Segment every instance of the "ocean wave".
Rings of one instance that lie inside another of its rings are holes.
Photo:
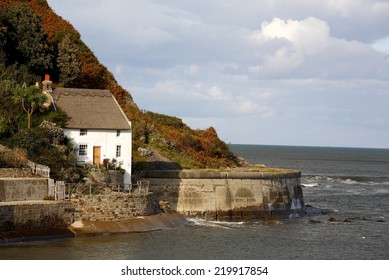
[[[230,229],[232,228],[244,226],[245,222],[236,222],[216,221],[210,221],[205,219],[199,218],[188,218],[187,220],[192,224],[196,226],[201,226],[212,227]]]
[[[337,184],[350,185],[359,185],[380,186],[389,186],[389,178],[385,177],[366,177],[360,176],[362,177],[352,176],[335,176],[313,175],[302,176],[301,185],[304,187],[317,187],[321,186]]]

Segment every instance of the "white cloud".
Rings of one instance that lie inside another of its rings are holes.
[[[228,98],[228,96],[224,93],[222,89],[216,86],[212,86],[208,91],[208,95],[212,98],[210,99],[217,100],[224,100]]]
[[[104,64],[115,73],[117,80],[130,91],[139,107],[150,110],[183,118],[196,128],[215,127],[222,139],[228,138],[234,143],[293,144],[358,145],[389,146],[389,114],[385,105],[389,103],[389,59],[383,59],[388,50],[389,2],[376,0],[298,0],[292,1],[258,0],[237,1],[210,0],[200,4],[197,0],[178,1],[172,0],[161,1],[91,0],[75,1],[48,0],[57,12],[72,23],[81,33],[82,37]]]
[[[327,0],[329,6],[335,10],[336,11],[340,12],[342,16],[349,16],[351,12],[352,9],[361,5],[364,1],[360,0]]]
[[[373,48],[374,48],[379,51],[386,54],[389,54],[389,34],[387,37],[381,38],[377,40],[371,44]]]
[[[263,55],[258,59],[258,63],[247,66],[248,73],[258,78],[319,78],[362,78],[373,77],[381,79],[389,76],[381,71],[379,67],[384,67],[377,52],[373,51],[370,46],[356,40],[349,40],[338,38],[332,36],[329,24],[325,21],[312,17],[301,20],[284,20],[279,18],[275,18],[271,21],[262,22],[260,29],[253,32],[251,37],[256,43],[259,50],[266,48]],[[382,46],[385,41],[381,41],[376,44]],[[271,52],[268,47],[269,43],[273,47]]]
[[[245,114],[253,113],[257,111],[258,111],[259,107],[258,104],[257,104],[250,100],[243,98],[238,98],[236,108],[237,112]]]
[[[200,70],[200,66],[195,64],[191,64],[190,66],[185,69],[185,74],[189,75],[190,76],[195,76],[199,74]]]
[[[217,86],[212,86],[212,87],[206,90],[206,93],[194,92],[192,95],[196,98],[209,101],[217,101],[226,100],[230,99],[230,96],[223,91],[224,90]],[[198,84],[195,88],[199,88]]]
[[[259,47],[273,41],[278,42],[272,52],[265,55],[262,58],[261,64],[257,65],[253,65],[248,67],[249,72],[260,76],[265,75],[284,75],[294,70],[305,62],[306,57],[322,53],[326,48],[328,44],[330,31],[327,23],[321,20],[311,17],[300,21],[296,20],[284,20],[279,18],[275,18],[270,22],[265,21],[261,24],[261,28],[253,33],[252,37],[257,43]]]
[[[300,21],[296,20],[283,20],[278,18],[274,18],[271,23],[267,22],[262,23],[259,37],[265,40],[280,39],[285,39],[291,42],[299,52],[302,52],[306,54],[311,54],[320,52],[326,48],[328,44],[330,29],[327,23],[314,17],[310,17]]]
[[[269,91],[265,91],[265,92],[258,93],[256,94],[257,98],[262,99],[269,99],[274,97],[275,95],[274,93]]]

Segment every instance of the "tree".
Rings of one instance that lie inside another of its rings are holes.
[[[8,67],[3,63],[0,62],[0,131],[0,138],[7,138],[18,131],[22,122],[25,119],[24,114],[15,104],[13,100],[13,92],[17,85],[24,84],[22,83],[31,84],[35,81],[34,75],[30,74],[25,66],[21,65],[12,65]]]
[[[3,51],[6,55],[7,66],[17,63],[26,65],[32,73],[38,73],[42,74],[52,67],[53,53],[47,41],[47,36],[42,29],[40,17],[35,13],[24,3],[13,3],[0,12],[0,27],[2,30],[0,36],[0,42],[3,46]]]
[[[5,26],[2,25],[1,20],[1,13],[0,15],[0,61],[5,61],[6,57],[5,51],[4,48],[6,44],[6,39],[5,30],[6,30]]]
[[[69,86],[73,80],[77,78],[81,71],[81,63],[78,56],[79,54],[79,50],[77,46],[69,33],[63,37],[62,41],[58,45],[58,55],[57,60],[58,66],[60,70],[60,80],[64,86]]]
[[[44,93],[42,93],[40,87],[32,86],[28,87],[24,83],[23,86],[17,86],[13,92],[13,98],[16,103],[21,103],[23,110],[27,113],[28,121],[28,129],[31,129],[31,119],[32,115],[37,109],[41,109],[48,98]]]

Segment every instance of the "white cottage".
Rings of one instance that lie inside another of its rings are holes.
[[[95,165],[103,163],[103,159],[116,159],[126,171],[124,175],[124,184],[131,184],[131,178],[132,138],[131,124],[113,95],[107,90],[84,89],[68,88],[56,88],[51,94],[54,105],[65,111],[68,117],[68,121],[64,129],[65,135],[72,139],[77,149],[79,163],[89,163]]]

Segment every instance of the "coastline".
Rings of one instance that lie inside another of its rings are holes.
[[[184,225],[189,221],[182,215],[174,213],[175,214],[165,213],[161,213],[153,215],[137,217],[133,218],[108,221],[77,221],[72,224],[68,228],[76,237],[104,234],[131,233],[154,231],[159,230],[176,228]]]
[[[0,232],[0,244],[5,244],[19,242],[24,242],[56,239],[71,238],[104,234],[134,233],[139,232],[144,232],[176,228],[184,225],[188,223],[187,219],[179,214],[161,213],[153,215],[126,219],[107,221],[77,221],[68,227],[64,228],[44,230],[32,230],[14,231]]]
[[[75,236],[73,232],[67,228],[62,228],[58,229],[38,230],[9,231],[5,232],[0,232],[0,244],[6,244],[20,242],[38,241],[43,240],[61,239],[68,238],[74,238]]]

